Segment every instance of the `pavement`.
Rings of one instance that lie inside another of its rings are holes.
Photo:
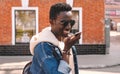
[[[112,31],[110,33],[110,48],[107,50],[109,50],[109,54],[101,55],[79,55],[77,56],[79,65],[79,68],[83,69],[86,68],[97,68],[110,67],[120,65],[120,32]]]
[[[111,42],[110,43],[109,54],[101,55],[77,55],[78,62],[78,66],[81,71],[81,74],[87,74],[85,73],[83,72],[86,72],[86,70],[82,70],[85,69],[89,69],[87,70],[92,69],[105,68],[109,67],[120,66],[120,36],[120,32],[111,31],[110,36],[111,36],[110,39]],[[30,61],[32,58],[32,56],[0,56],[0,74],[21,74],[22,72],[22,70],[26,63]],[[89,72],[88,74],[92,73],[91,74],[114,74],[116,73],[102,73],[104,72],[98,73],[93,72],[95,73],[93,73],[90,71],[87,72]],[[120,67],[119,68],[119,72],[117,74],[120,74]],[[16,73],[15,71],[16,69]]]

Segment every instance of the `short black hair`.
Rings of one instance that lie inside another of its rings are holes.
[[[61,12],[66,11],[71,11],[72,9],[72,8],[69,4],[65,3],[58,3],[53,5],[52,5],[50,9],[49,15],[49,19],[53,20],[56,19],[57,15]]]

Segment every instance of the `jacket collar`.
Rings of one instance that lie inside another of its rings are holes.
[[[30,41],[30,50],[31,54],[35,54],[32,52],[34,52],[34,48],[38,43],[43,42],[49,42],[61,48],[62,49],[64,45],[64,43],[59,41],[58,40],[55,36],[51,31],[51,27],[48,27],[44,29],[39,33],[33,36]]]

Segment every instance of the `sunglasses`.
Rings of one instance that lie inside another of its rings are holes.
[[[70,23],[71,27],[75,24],[75,20],[63,20],[61,21],[62,23],[65,27]]]

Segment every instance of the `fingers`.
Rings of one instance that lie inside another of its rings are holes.
[[[65,50],[67,49],[68,50],[80,39],[81,33],[81,32],[78,33],[73,35],[65,38],[64,40],[65,46],[66,49]]]
[[[81,32],[77,33],[68,37],[67,36],[64,40],[65,43],[70,44],[68,43],[72,44],[71,43],[73,44],[80,39],[81,35]]]
[[[81,32],[79,32],[71,36],[71,40],[74,41],[75,41],[79,40],[81,36]]]
[[[76,34],[75,32],[75,36],[81,35],[81,32],[77,32]]]

